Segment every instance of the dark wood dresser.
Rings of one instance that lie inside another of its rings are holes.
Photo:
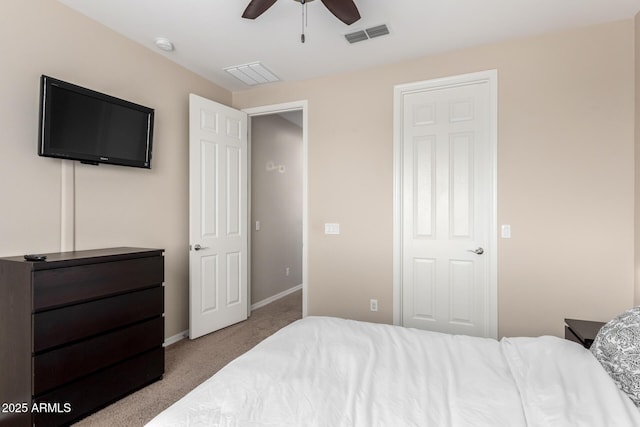
[[[46,261],[35,262],[27,261],[22,257],[0,258],[0,406],[0,426],[50,426],[67,425],[136,390],[161,378],[164,372],[164,258],[162,249],[124,248],[105,249],[46,254]]]

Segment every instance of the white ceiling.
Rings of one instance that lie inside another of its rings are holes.
[[[305,45],[300,42],[302,6],[293,0],[280,0],[255,21],[240,18],[248,0],[58,0],[64,4],[94,19],[221,86],[233,91],[249,88],[222,70],[226,67],[260,61],[283,81],[300,80],[370,67],[496,41],[533,35],[562,29],[631,18],[640,11],[640,0],[354,0],[363,18],[349,27],[334,17],[319,0],[307,4],[308,20]],[[391,31],[390,35],[349,45],[343,34],[385,23]],[[168,53],[158,51],[154,44],[157,37],[166,37],[174,43],[175,51]]]

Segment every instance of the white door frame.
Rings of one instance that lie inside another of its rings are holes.
[[[498,334],[497,262],[497,112],[497,69],[399,85],[394,86],[394,139],[393,160],[394,164],[393,185],[393,208],[394,214],[393,237],[393,322],[396,326],[402,324],[402,189],[402,179],[403,169],[402,164],[403,114],[403,95],[411,93],[432,90],[439,88],[486,82],[490,85],[490,150],[491,168],[492,172],[491,183],[491,203],[490,224],[488,248],[486,248],[486,256],[490,258],[488,262],[489,272],[488,320],[490,336],[497,338]]]
[[[242,109],[247,114],[249,119],[249,132],[251,131],[251,118],[257,116],[276,114],[291,111],[301,111],[303,123],[302,130],[302,154],[303,158],[302,163],[302,293],[302,316],[307,317],[308,252],[308,194],[307,190],[308,176],[308,100],[303,100],[285,103]],[[249,164],[251,164],[251,152],[252,142],[251,133],[249,133],[248,143]],[[249,212],[251,212],[251,178],[249,175]],[[249,233],[249,254],[251,254],[251,236]],[[251,301],[248,297],[248,309],[250,314],[251,306]],[[249,280],[249,296],[251,292],[251,280]],[[252,168],[248,168],[250,176]],[[251,263],[249,261],[249,270]],[[251,271],[248,276],[251,277]]]

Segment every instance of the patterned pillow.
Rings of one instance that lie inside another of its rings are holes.
[[[602,327],[591,346],[591,351],[620,389],[626,393],[636,406],[640,408],[640,306],[625,312]]]

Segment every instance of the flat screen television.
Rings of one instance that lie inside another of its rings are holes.
[[[143,168],[151,168],[154,117],[154,109],[85,88],[47,76],[41,75],[40,117],[38,153],[40,156],[76,160],[90,164],[102,163]]]

